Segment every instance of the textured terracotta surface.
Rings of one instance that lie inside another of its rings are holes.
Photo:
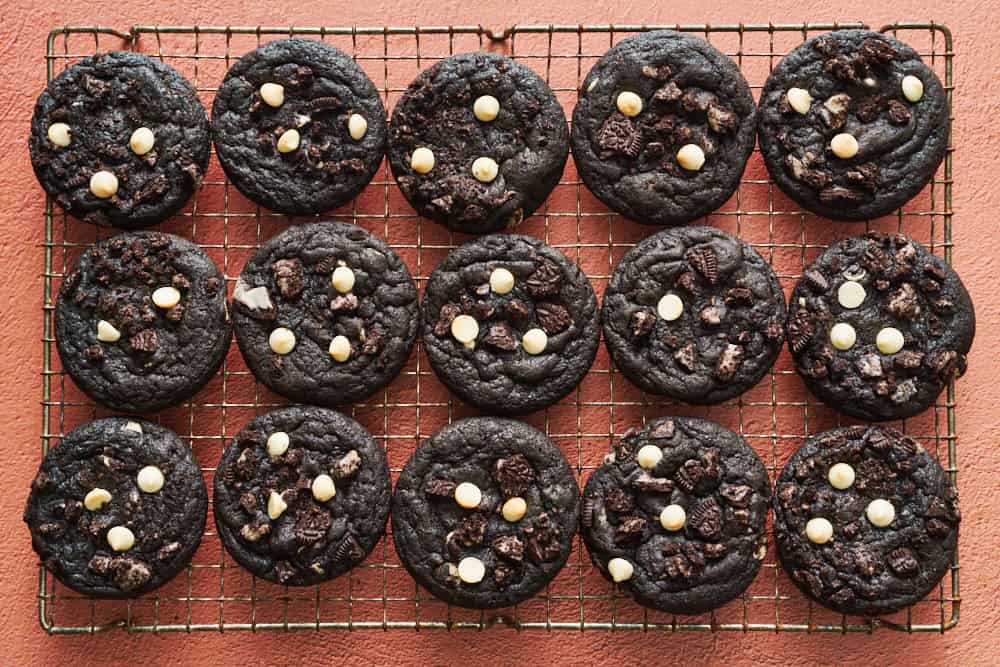
[[[684,661],[690,664],[718,662],[793,665],[814,663],[997,664],[1000,583],[996,553],[1000,543],[1000,522],[996,518],[1000,385],[994,380],[1000,367],[991,345],[1000,321],[996,289],[996,212],[1000,207],[1000,190],[995,185],[994,170],[1000,142],[996,119],[1000,114],[1000,46],[989,28],[1000,10],[998,0],[968,1],[953,9],[935,3],[901,2],[876,6],[860,0],[704,3],[687,0],[669,3],[551,0],[540,7],[528,2],[481,3],[453,0],[374,1],[341,5],[315,0],[272,2],[261,0],[214,4],[201,8],[173,0],[153,4],[128,0],[98,6],[81,0],[45,4],[20,2],[0,1],[0,81],[0,147],[6,159],[0,174],[0,252],[7,277],[0,287],[0,308],[7,353],[0,363],[0,397],[6,413],[6,509],[0,554],[0,663],[7,665],[167,662],[218,665],[238,663],[431,664],[470,662],[490,664]],[[91,637],[47,637],[37,621],[37,568],[20,515],[28,484],[38,464],[40,421],[41,254],[43,197],[31,173],[25,142],[32,103],[45,81],[44,41],[47,30],[56,25],[98,23],[123,28],[135,22],[298,25],[480,23],[493,26],[509,23],[673,23],[862,20],[874,26],[900,19],[944,21],[956,35],[955,147],[955,262],[978,306],[979,329],[967,376],[958,384],[959,474],[963,515],[961,543],[962,619],[957,628],[941,636],[878,631],[874,636],[780,634],[544,633],[495,628],[482,632],[302,632],[290,635],[237,632],[131,636],[117,632]]]

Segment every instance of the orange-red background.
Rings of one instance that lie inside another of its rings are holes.
[[[258,0],[200,8],[173,0],[152,4],[128,0],[96,6],[82,0],[65,0],[52,10],[22,2],[0,2],[0,56],[0,148],[8,160],[0,175],[0,251],[8,277],[0,290],[7,353],[0,364],[7,442],[6,508],[0,565],[0,664],[172,662],[218,665],[236,663],[444,663],[472,661],[491,664],[679,661],[775,664],[832,662],[996,664],[999,583],[996,550],[1000,545],[1000,525],[993,513],[1000,456],[996,445],[998,390],[991,342],[1000,321],[995,294],[995,258],[988,245],[996,235],[994,213],[1000,206],[993,170],[1000,143],[997,126],[1000,47],[990,32],[1000,1],[982,0],[951,9],[933,3],[899,2],[888,8],[854,0],[838,2],[732,2],[721,8],[695,2],[654,3],[554,0],[544,4],[422,0],[337,4],[305,0],[281,3]],[[855,635],[602,633],[520,633],[502,627],[480,632],[407,631],[262,633],[241,632],[129,636],[120,631],[92,637],[47,637],[38,626],[36,562],[19,517],[26,489],[38,463],[41,280],[42,196],[30,170],[25,141],[32,103],[45,81],[44,38],[51,26],[100,23],[124,29],[133,23],[191,24],[410,25],[453,23],[666,23],[861,20],[875,26],[897,20],[938,20],[949,24],[956,36],[955,147],[955,262],[977,304],[979,329],[967,376],[958,384],[959,479],[964,517],[961,542],[962,622],[943,636],[878,632],[873,636]]]

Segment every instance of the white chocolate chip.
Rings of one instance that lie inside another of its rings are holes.
[[[489,183],[496,179],[498,172],[498,164],[491,157],[479,157],[472,163],[472,175],[479,181],[485,183]]]
[[[269,336],[269,345],[271,350],[277,354],[286,355],[290,353],[296,346],[296,339],[294,334],[290,329],[283,327],[278,327],[271,332]]]
[[[511,292],[515,284],[515,277],[507,268],[495,268],[491,273],[489,281],[491,290],[495,293],[503,295]]]
[[[677,151],[676,158],[679,165],[686,170],[691,171],[697,171],[701,169],[705,162],[705,155],[703,149],[699,146],[695,144],[686,144]]]
[[[475,557],[466,557],[459,562],[457,570],[458,576],[461,581],[468,584],[475,584],[481,582],[485,575],[485,566],[481,560]]]
[[[859,152],[859,145],[857,139],[852,135],[848,133],[839,133],[832,138],[830,144],[831,151],[838,157],[845,159],[853,158]]]
[[[855,480],[855,472],[852,466],[846,463],[841,462],[834,465],[828,470],[828,481],[833,487],[839,490],[844,490],[850,488],[853,484]]]
[[[675,504],[670,504],[663,508],[659,518],[661,526],[666,530],[671,531],[677,531],[683,528],[686,520],[686,512],[682,506]]]
[[[268,515],[271,520],[276,520],[284,513],[287,508],[287,504],[281,495],[272,490],[269,496],[267,506],[267,511]]]
[[[66,147],[70,145],[71,141],[71,129],[69,125],[65,123],[54,123],[48,127],[47,135],[50,142],[59,147]]]
[[[114,526],[108,532],[106,538],[109,545],[113,550],[118,552],[130,550],[134,545],[135,539],[133,532],[128,528],[124,526]]]
[[[924,91],[924,86],[922,80],[913,75],[906,75],[902,80],[901,85],[902,91],[907,100],[912,103],[916,103],[922,98]]]
[[[877,333],[876,340],[876,345],[880,352],[887,354],[894,354],[898,352],[903,348],[905,341],[903,333],[899,330],[893,327],[887,327],[882,329]]]
[[[268,105],[275,108],[280,107],[284,101],[284,87],[280,84],[268,82],[261,85],[259,92],[261,99]]]
[[[634,571],[632,563],[625,559],[616,557],[611,559],[607,565],[608,572],[614,582],[619,583],[626,581],[632,578]]]
[[[171,286],[165,286],[155,290],[152,295],[152,301],[158,308],[167,309],[174,307],[180,302],[181,296],[180,291]]]
[[[435,157],[433,153],[429,148],[423,147],[419,147],[414,150],[411,156],[410,165],[413,170],[420,174],[425,174],[430,172],[435,166]]]
[[[786,93],[786,97],[791,108],[801,115],[805,115],[809,112],[813,99],[808,91],[802,88],[792,87]]]
[[[116,194],[118,190],[119,184],[117,176],[112,172],[105,170],[101,170],[94,173],[90,178],[89,187],[92,194],[99,198],[104,199],[110,198]]]
[[[121,332],[110,323],[105,320],[100,320],[97,325],[97,340],[103,342],[112,343],[117,342],[121,336]]]
[[[86,495],[84,499],[84,505],[88,511],[98,511],[108,502],[112,499],[112,495],[108,490],[98,487],[90,490]]]
[[[854,309],[859,307],[864,301],[866,297],[866,290],[859,282],[853,281],[846,281],[839,286],[837,295],[838,301],[841,306],[848,309]]]
[[[141,127],[132,132],[129,143],[129,145],[132,151],[137,155],[144,155],[148,153],[153,149],[155,142],[155,136],[151,129],[147,127]]]
[[[666,293],[659,301],[657,305],[657,312],[660,317],[667,321],[672,321],[676,320],[682,315],[684,306],[680,297],[672,293]]]
[[[654,445],[648,444],[640,448],[636,454],[636,461],[642,468],[649,469],[654,468],[660,462],[663,457],[662,449]]]
[[[285,131],[279,138],[277,144],[278,151],[282,153],[289,153],[298,149],[300,144],[301,138],[299,131],[293,128]]]
[[[547,347],[548,337],[544,330],[537,328],[532,328],[524,333],[522,339],[522,345],[527,354],[536,355],[543,353]]]
[[[336,490],[334,481],[328,474],[319,474],[313,481],[311,485],[312,496],[319,502],[325,502],[336,496]]]
[[[588,84],[587,91],[587,92],[591,92],[596,88],[599,83],[599,78],[595,78],[591,80],[592,81]]]
[[[266,287],[260,286],[248,289],[242,279],[238,279],[235,286],[233,295],[234,299],[242,304],[252,311],[271,311],[274,307],[268,291]]]
[[[879,85],[876,79],[872,77],[866,77],[862,80],[862,84],[867,88],[875,88]]]
[[[351,350],[351,345],[349,340],[346,336],[338,335],[333,338],[329,346],[329,354],[336,362],[345,362],[350,358]]]
[[[452,336],[461,343],[467,343],[474,342],[478,336],[479,332],[479,323],[471,316],[462,314],[453,319],[450,325]]]
[[[290,443],[290,438],[286,432],[279,431],[273,433],[268,437],[266,445],[267,452],[270,457],[277,457],[282,455],[288,450]]]
[[[854,346],[856,339],[856,331],[849,323],[837,323],[830,329],[830,340],[834,347],[840,350],[847,350]]]
[[[866,516],[871,523],[877,527],[886,527],[890,525],[895,517],[895,509],[890,501],[883,499],[875,499],[870,502],[866,509]]]
[[[368,127],[367,120],[361,115],[353,112],[348,119],[348,130],[349,134],[354,141],[359,141],[366,135]]]
[[[149,465],[140,469],[137,475],[137,485],[142,492],[149,493],[155,493],[161,490],[165,482],[164,476],[161,470],[155,466]]]
[[[757,560],[764,560],[767,552],[767,548],[766,544],[762,544],[757,547],[754,553],[754,558]]]
[[[498,116],[500,108],[500,103],[494,96],[488,95],[483,95],[476,99],[473,106],[473,111],[476,118],[481,121],[486,122],[492,121]]]
[[[352,269],[346,266],[337,266],[332,274],[331,283],[334,288],[339,292],[345,294],[350,292],[353,288],[356,281],[356,277]]]
[[[501,509],[501,514],[506,521],[513,523],[520,521],[526,513],[527,507],[526,501],[520,497],[512,497],[505,502]]]
[[[829,542],[833,535],[833,527],[829,520],[825,518],[813,518],[808,521],[806,525],[805,532],[807,537],[811,542],[821,545]]]
[[[454,497],[459,506],[468,509],[474,509],[480,505],[482,498],[482,493],[478,486],[470,482],[462,482],[456,486],[454,493]]]
[[[143,433],[142,427],[140,423],[133,421],[128,421],[122,429],[135,432],[139,434]]]
[[[640,114],[643,108],[643,101],[636,93],[629,91],[624,91],[619,93],[616,99],[616,105],[619,111],[624,115],[630,117],[634,117]]]

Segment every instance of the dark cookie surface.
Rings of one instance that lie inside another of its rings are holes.
[[[810,211],[833,219],[860,220],[888,214],[915,196],[931,178],[945,154],[948,142],[950,106],[940,80],[912,48],[886,35],[862,30],[843,30],[811,38],[782,59],[768,79],[761,95],[759,129],[761,150],[770,175],[787,195]],[[859,148],[852,158],[839,157],[831,151],[831,140],[842,132],[853,136]],[[922,96],[914,102],[903,94],[903,78],[914,75],[922,84]],[[788,91],[794,88],[808,92],[798,112],[790,102]]]
[[[237,341],[245,361],[259,380],[278,393],[301,402],[332,406],[362,400],[390,382],[406,363],[417,334],[419,311],[417,290],[403,261],[380,239],[352,224],[329,222],[293,226],[268,241],[244,266],[234,291],[233,316]],[[277,335],[290,331],[294,345],[290,352],[280,353],[272,346]],[[337,360],[331,353],[331,344],[344,346],[348,356]]]
[[[331,409],[296,406],[267,412],[243,427],[221,457],[214,480],[214,522],[228,554],[253,574],[266,580],[287,585],[310,585],[338,577],[364,560],[383,534],[389,510],[391,483],[384,453],[361,424]],[[322,492],[324,482],[335,491],[332,495]]]
[[[644,224],[681,224],[706,215],[724,204],[735,191],[755,142],[756,111],[750,90],[736,64],[703,39],[670,31],[657,31],[624,39],[607,52],[584,79],[573,116],[572,144],[575,163],[586,186],[609,207],[627,217]],[[684,146],[694,144],[704,154],[704,164],[696,171],[681,166],[677,153]],[[637,115],[626,115],[617,107],[620,93],[637,95],[642,109]]]
[[[399,476],[393,500],[392,529],[395,548],[410,574],[438,598],[462,607],[493,608],[512,605],[536,595],[558,572],[568,559],[578,518],[578,490],[573,472],[562,453],[543,433],[523,423],[502,417],[465,418],[442,429],[417,448]],[[468,509],[458,504],[455,490],[471,483],[481,492],[479,504]],[[475,559],[482,565],[480,582],[466,581],[461,576],[475,570],[464,559]],[[520,519],[509,504],[513,497],[525,502]]]
[[[873,233],[836,242],[815,261],[793,291],[786,330],[797,369],[809,388],[827,404],[856,418],[874,420],[897,419],[914,415],[932,406],[947,382],[964,374],[975,329],[975,316],[971,299],[953,269],[907,236]]]
[[[592,363],[599,343],[599,316],[595,293],[582,271],[561,252],[531,237],[516,235],[492,235],[466,243],[452,251],[432,273],[423,298],[423,342],[430,361],[439,378],[463,400],[494,413],[515,414],[541,409],[560,400],[580,382]],[[470,348],[454,336],[455,319],[474,319],[478,329]],[[514,282],[511,290],[500,294],[492,284],[495,272],[509,273]],[[544,337],[545,343],[541,353],[528,353],[525,341]]]
[[[393,113],[389,153],[391,169],[404,196],[419,213],[457,231],[471,233],[493,232],[516,225],[538,208],[559,181],[569,152],[569,134],[563,110],[548,85],[533,71],[511,59],[494,54],[479,52],[449,56],[420,74],[409,86]],[[499,167],[494,179],[483,182],[473,175],[473,162],[483,157],[492,159]],[[499,112],[492,118],[483,121],[473,112],[477,99],[491,95],[499,104]],[[432,170],[420,174],[410,163],[415,149],[429,149],[435,157]]]
[[[645,239],[626,254],[615,269],[604,296],[602,311],[605,341],[615,363],[626,377],[646,392],[664,394],[686,402],[702,404],[716,403],[740,394],[756,384],[771,367],[781,348],[785,306],[784,296],[773,270],[755,250],[739,239],[707,226],[666,230]]]
[[[384,108],[375,86],[360,67],[341,50],[317,40],[294,38],[272,41],[240,58],[226,74],[213,103],[212,131],[218,157],[228,177],[245,196],[269,209],[288,214],[318,214],[343,204],[360,192],[374,176],[384,156],[387,131]],[[281,105],[273,106],[262,98],[261,89],[266,83],[282,86]],[[365,120],[366,130],[358,140],[349,131],[350,116],[357,114]],[[283,135],[293,130],[298,133],[297,148],[285,153],[278,148]]]
[[[32,120],[29,150],[35,174],[46,192],[71,215],[86,222],[134,229],[159,223],[180,210],[200,184],[209,160],[210,130],[207,115],[193,87],[181,74],[159,60],[133,52],[110,52],[89,57],[70,67],[53,80],[37,100]],[[91,191],[91,176],[99,171],[108,171],[117,178],[117,193],[101,199]],[[140,155],[130,146],[131,137],[138,128],[151,129],[154,140],[152,149]],[[56,124],[68,125],[69,145],[61,146],[51,140],[49,132]]]
[[[61,285],[55,309],[55,337],[62,364],[78,386],[93,399],[113,409],[131,412],[151,412],[190,398],[215,374],[225,357],[232,334],[226,306],[226,290],[221,272],[201,249],[183,238],[159,232],[127,232],[95,244],[80,257]],[[154,294],[170,292],[180,301],[170,308],[155,305]]]
[[[175,576],[186,566],[200,543],[205,524],[208,500],[202,474],[187,445],[173,432],[150,422],[114,417],[91,421],[69,433],[46,455],[33,482],[24,515],[32,535],[32,545],[45,565],[63,584],[84,595],[103,598],[135,597],[151,592]],[[131,534],[132,547],[116,551],[109,542],[109,531],[115,540],[123,530]],[[138,472],[151,465],[161,472],[159,489],[146,478],[157,479],[153,471]]]
[[[771,491],[766,471],[758,456],[740,436],[715,423],[703,419],[667,417],[656,420],[639,429],[630,430],[588,480],[584,490],[580,531],[594,565],[607,577],[615,581],[641,604],[677,614],[695,614],[714,609],[742,593],[757,575],[766,551],[765,523]],[[623,579],[620,561],[626,561],[632,572]]]
[[[839,613],[872,616],[890,613],[920,600],[938,585],[951,563],[957,544],[960,517],[956,489],[937,461],[914,440],[896,431],[876,426],[857,426],[832,430],[808,440],[787,463],[775,485],[774,528],[780,561],[798,587],[809,597]],[[891,502],[893,517],[889,524],[879,528],[869,517],[868,509],[872,501]],[[825,521],[832,530],[826,543],[816,543],[806,535],[810,520]],[[849,465],[852,472],[845,476],[830,473],[831,467]]]

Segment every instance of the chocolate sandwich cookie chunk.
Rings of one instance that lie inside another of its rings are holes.
[[[208,498],[202,474],[187,445],[172,431],[150,422],[114,417],[90,421],[66,435],[45,457],[32,484],[24,516],[32,535],[32,545],[43,563],[61,583],[82,594],[100,598],[129,598],[147,594],[171,579],[187,565],[200,542],[205,526]]]
[[[618,369],[642,390],[691,403],[712,404],[737,396],[756,384],[772,366],[781,349],[786,306],[783,292],[772,269],[749,244],[711,227],[688,227],[666,230],[643,240],[625,255],[615,269],[604,295],[602,312],[605,342]]]
[[[214,99],[212,123],[213,137],[219,161],[231,182],[248,198],[265,207],[281,213],[302,215],[320,213],[348,202],[370,182],[383,159],[387,133],[385,113],[378,91],[363,70],[345,53],[316,39],[289,38],[270,42],[241,57],[227,73]]]
[[[765,524],[771,492],[766,469],[753,449],[740,436],[713,422],[694,418],[664,418],[654,420],[640,429],[630,429],[588,481],[583,494],[581,533],[593,563],[601,573],[646,606],[676,614],[699,614],[718,607],[741,594],[752,582],[766,553]]]
[[[129,232],[98,242],[83,253],[62,281],[55,307],[55,339],[63,367],[89,397],[113,409],[128,412],[151,412],[189,399],[210,380],[221,365],[231,341],[231,327],[226,306],[226,290],[222,274],[209,257],[194,244],[177,236],[159,232]]]
[[[936,587],[952,563],[957,543],[960,516],[956,489],[937,461],[914,440],[894,430],[876,426],[855,426],[832,430],[809,439],[788,461],[776,482],[774,500],[774,530],[780,562],[798,587],[809,597],[838,613],[868,616],[888,614],[919,601]]]
[[[913,416],[932,406],[947,382],[964,374],[976,326],[972,302],[957,274],[941,259],[927,252],[919,243],[901,234],[891,235],[872,233],[835,242],[807,269],[793,291],[786,328],[788,340],[798,371],[810,389],[829,406],[862,420],[889,420]]]
[[[658,31],[632,36],[619,42],[596,63],[582,83],[573,116],[572,143],[575,164],[585,185],[612,210],[643,224],[678,225],[706,215],[723,205],[735,191],[755,142],[756,111],[751,91],[735,63],[701,38],[670,31]]]
[[[493,608],[513,605],[537,594],[554,578],[569,556],[577,523],[579,494],[573,472],[562,453],[542,432],[519,421],[493,417],[463,419],[443,428],[416,449],[397,481],[392,507],[392,533],[396,551],[410,575],[437,597],[453,605],[475,608]]]
[[[257,379],[278,393],[300,402],[333,406],[362,400],[389,383],[406,364],[418,330],[419,310],[417,289],[403,261],[380,239],[352,224],[325,222],[290,227],[267,242],[248,260],[234,288],[233,315],[237,341],[245,361]]]
[[[864,30],[842,30],[811,38],[787,55],[773,70],[762,91],[759,118],[759,140],[764,160],[772,178],[789,197],[812,212],[834,219],[859,220],[885,215],[909,201],[930,180],[946,152],[950,126],[949,98],[938,78],[913,49],[889,36]]]
[[[301,405],[267,412],[243,427],[224,453],[215,474],[213,503],[216,528],[228,554],[254,575],[276,583],[299,586],[315,584],[340,576],[364,560],[384,533],[389,510],[391,483],[384,453],[371,436],[357,421],[329,409]]]
[[[66,212],[86,222],[123,228],[139,228],[159,223],[179,211],[202,182],[210,155],[210,129],[207,115],[193,87],[179,72],[155,58],[132,52],[108,52],[88,57],[73,65],[52,80],[36,102],[28,145],[33,168],[42,187]]]
[[[430,276],[423,300],[423,345],[436,375],[463,400],[491,413],[518,414],[539,410],[560,400],[581,381],[594,359],[599,341],[599,315],[595,293],[584,274],[560,251],[530,237],[517,235],[490,235],[467,243],[453,250]]]
[[[403,194],[418,213],[459,232],[488,233],[515,226],[539,207],[558,182],[569,154],[569,134],[563,110],[548,85],[530,69],[509,58],[495,54],[478,52],[447,57],[421,73],[410,85],[394,110],[390,134],[389,158],[392,172]]]

